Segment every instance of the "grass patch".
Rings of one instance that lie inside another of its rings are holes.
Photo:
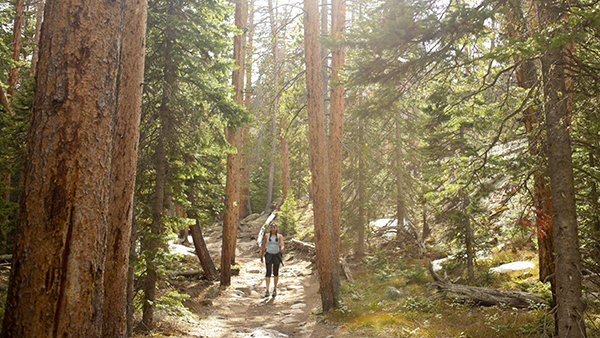
[[[356,268],[355,281],[351,284],[343,284],[341,291],[344,304],[331,315],[333,320],[344,323],[343,337],[452,337],[491,338],[498,337],[507,338],[544,337],[544,334],[551,334],[553,326],[551,315],[547,315],[547,309],[515,309],[502,306],[484,307],[466,303],[454,302],[441,297],[436,291],[427,287],[427,283],[432,280],[425,267],[427,263],[423,260],[406,258],[398,259],[398,255],[382,251],[369,256]],[[493,288],[532,292],[545,296],[549,296],[548,286],[538,282],[536,270],[503,275],[488,273],[490,267],[517,259],[525,259],[517,253],[509,251],[503,255],[478,263],[476,270],[478,285]],[[385,290],[390,286],[397,288],[402,296],[396,300],[385,299]]]

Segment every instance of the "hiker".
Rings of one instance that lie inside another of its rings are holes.
[[[276,222],[272,222],[270,226],[270,230],[268,234],[265,234],[262,245],[261,254],[261,264],[265,260],[266,266],[266,290],[265,297],[269,297],[269,290],[271,275],[273,275],[274,285],[272,296],[275,297],[277,293],[278,278],[280,264],[282,264],[282,254],[284,250],[284,239],[282,235],[278,234]]]

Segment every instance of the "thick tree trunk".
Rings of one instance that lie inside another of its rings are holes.
[[[226,286],[230,285],[231,279],[231,265],[235,260],[235,252],[237,235],[237,231],[239,223],[239,212],[238,208],[239,204],[240,185],[240,166],[241,160],[240,156],[241,144],[241,128],[228,128],[227,133],[227,139],[230,144],[237,149],[237,153],[227,155],[227,177],[226,181],[225,214],[223,226],[221,265],[221,286]],[[238,68],[233,72],[232,79],[234,90],[233,98],[242,106],[244,99],[243,93],[244,81],[245,53],[245,34],[243,33],[234,37],[234,59]],[[247,9],[245,0],[238,0],[236,4],[235,15],[235,23],[237,28],[243,31],[246,27],[247,21]]]
[[[345,51],[344,47],[335,47],[332,51],[332,65],[331,76],[334,82],[330,97],[331,106],[330,111],[329,142],[329,158],[332,224],[334,232],[334,236],[336,252],[336,259],[340,257],[341,215],[341,179],[343,147],[344,107],[344,86],[340,81],[339,69],[345,64]],[[339,40],[343,39],[341,35],[345,30],[346,2],[342,0],[332,0],[332,34],[334,39]]]
[[[279,100],[280,94],[277,93],[273,105],[271,120],[271,154],[269,167],[269,171],[267,192],[267,196],[264,211],[269,212],[272,203],[275,171],[275,155],[277,152],[276,142],[277,138],[277,115],[277,109],[279,105]],[[274,67],[275,69],[273,81],[276,87],[279,83],[279,67],[278,63],[279,59],[277,29],[277,16],[275,8],[273,6],[272,0],[268,1],[269,16],[271,31],[272,47]]]
[[[555,251],[557,324],[558,337],[586,337],[584,319],[585,305],[581,299],[582,280],[581,271],[581,259],[578,240],[578,229],[575,199],[572,157],[569,129],[570,123],[565,76],[565,49],[563,45],[547,49],[541,57],[544,94],[544,107],[546,118],[547,148],[553,217]],[[554,2],[541,0],[539,10],[540,23],[558,23],[563,12]]]
[[[244,86],[246,58],[246,38],[248,14],[247,0],[237,0],[235,18],[236,27],[244,32],[238,36],[235,43],[238,47],[239,51],[236,53],[234,50],[234,57],[239,68],[234,71],[233,79],[234,87],[234,99],[240,105],[244,106]],[[234,223],[233,230],[233,245],[231,249],[231,264],[235,264],[237,242],[237,238],[240,214],[239,208],[240,202],[240,195],[242,184],[241,168],[243,143],[242,142],[242,134],[244,127],[242,126],[236,131],[237,153],[235,156],[235,169],[234,192],[235,204],[233,218]]]
[[[104,305],[103,284],[109,198],[112,128],[116,105],[116,79],[122,19],[122,2],[78,2],[80,1],[48,1],[40,48],[40,60],[44,65],[37,75],[27,155],[23,175],[23,191],[12,270],[1,337],[100,337],[102,332],[102,310]]]
[[[308,100],[307,105],[309,124],[310,165],[314,192],[313,206],[315,229],[315,241],[317,256],[317,265],[323,311],[328,312],[337,306],[340,286],[338,267],[335,255],[335,244],[330,212],[331,207],[328,162],[323,103],[319,48],[317,39],[319,35],[318,8],[317,0],[304,0],[304,7],[305,11],[304,24],[305,56],[306,62],[306,77]]]
[[[550,189],[546,171],[535,171],[534,176],[534,201],[536,217],[536,224],[538,243],[539,277],[542,282],[550,282],[554,304],[556,300],[555,288],[554,247],[553,227],[551,217],[552,213]],[[523,14],[520,1],[510,1],[507,23],[507,30],[510,37],[524,41],[528,38],[528,26]],[[541,141],[535,135],[535,131],[538,127],[540,112],[531,105],[525,112],[524,120],[531,156],[536,157],[545,157],[545,149],[540,145]],[[514,59],[517,65],[516,72],[517,83],[522,89],[533,89],[538,83],[537,69],[533,61],[528,60]]]
[[[246,77],[246,83],[244,93],[244,105],[249,110],[251,106],[252,88],[252,66],[253,44],[254,20],[254,0],[251,0],[248,5],[248,22],[246,34],[246,69],[245,73]],[[241,184],[239,213],[241,218],[244,218],[252,212],[251,210],[249,196],[249,187],[250,167],[247,156],[244,152],[241,159],[240,170]],[[246,127],[242,132],[242,142],[244,142],[246,135],[247,137],[248,128]]]
[[[121,46],[120,75],[118,89],[118,105],[113,134],[113,141],[111,171],[111,181],[106,260],[104,288],[106,302],[103,319],[103,335],[107,337],[125,337],[127,329],[127,274],[129,266],[129,261],[131,225],[133,212],[133,198],[136,170],[142,95],[142,87],[144,71],[145,38],[146,26],[147,0],[125,0],[123,41]]]
[[[237,199],[239,195],[239,190],[235,190],[236,185],[235,180],[239,179],[237,172],[239,171],[236,164],[236,154],[227,154],[227,176],[226,180],[225,213],[223,224],[222,246],[221,263],[221,277],[220,282],[221,286],[229,286],[231,282],[231,263],[235,246],[235,234],[238,226],[239,220],[235,219],[237,215],[235,211]],[[227,129],[227,141],[234,147],[239,147],[239,132],[232,129]]]

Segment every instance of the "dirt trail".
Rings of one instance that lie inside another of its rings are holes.
[[[183,326],[179,326],[179,330],[186,332],[188,337],[218,338],[241,337],[270,337],[317,338],[335,337],[337,328],[330,324],[320,322],[317,313],[320,307],[320,297],[318,293],[318,283],[315,270],[309,261],[303,259],[303,253],[291,252],[284,254],[284,265],[280,269],[280,277],[277,296],[264,298],[265,288],[264,267],[257,255],[256,242],[247,238],[238,240],[238,252],[236,256],[241,267],[239,276],[232,276],[232,285],[226,289],[220,290],[219,295],[212,299],[212,305],[204,306],[198,323],[187,323]],[[220,246],[219,241],[207,238],[208,249],[217,250],[216,246]]]

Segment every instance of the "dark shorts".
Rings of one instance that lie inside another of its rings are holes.
[[[282,262],[281,256],[282,257],[281,253],[276,254],[272,254],[267,252],[265,255],[266,273],[266,277],[271,277],[271,275],[276,276],[278,276],[279,272],[279,266]]]

